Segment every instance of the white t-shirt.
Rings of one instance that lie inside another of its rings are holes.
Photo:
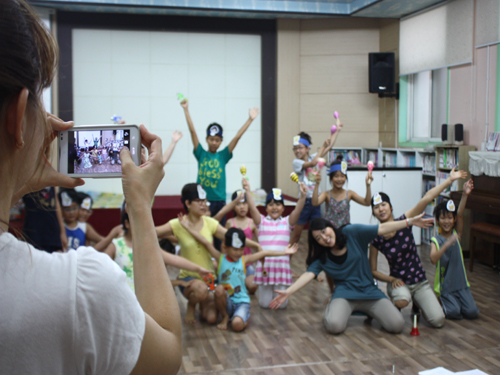
[[[298,175],[299,181],[304,183],[307,189],[307,193],[306,198],[312,198],[313,193],[316,182],[316,174],[318,173],[319,169],[317,165],[311,168],[303,169],[303,165],[306,161],[299,159],[294,159],[293,164],[293,168],[294,172]],[[308,156],[308,162],[312,161],[316,154]],[[300,186],[298,186],[299,196],[300,199]],[[321,194],[321,189],[319,189],[318,194]]]
[[[126,275],[108,256],[89,247],[83,247],[67,253],[47,253],[36,249],[8,233],[3,233],[0,238],[0,374],[49,374],[53,375],[84,374],[129,374],[137,362],[145,330],[145,315],[135,296],[126,283]]]

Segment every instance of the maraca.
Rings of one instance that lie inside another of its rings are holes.
[[[325,167],[326,162],[324,158],[318,158],[317,163],[317,165],[319,169],[320,171],[322,167],[323,168],[324,165]]]
[[[244,178],[248,180],[248,176],[247,178],[246,175],[247,170],[245,165],[241,165],[240,168],[240,172]]]
[[[372,172],[372,171],[374,168],[374,163],[370,160],[369,162],[368,160],[367,167],[368,171],[371,172]]]
[[[186,98],[182,95],[184,94],[178,93],[177,95],[177,99],[181,101],[185,99]]]
[[[338,127],[340,122],[339,118],[339,114],[336,110],[333,115],[336,120],[336,125],[332,125],[331,130],[331,134],[333,134],[337,131],[337,127]]]
[[[299,183],[299,179],[298,175],[294,172],[293,171],[290,175],[290,178],[293,182],[298,183]]]

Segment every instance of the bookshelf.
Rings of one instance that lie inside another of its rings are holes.
[[[438,185],[447,178],[452,169],[463,170],[469,173],[469,151],[475,151],[475,146],[458,146],[448,145],[446,146],[436,146],[436,184]],[[449,192],[461,190],[465,181],[466,180],[457,180],[449,188],[444,191],[442,195],[447,198],[449,198]]]
[[[355,165],[362,164],[364,159],[364,154],[365,150],[362,148],[340,148],[334,147],[328,152],[328,156],[327,160],[328,164],[330,164],[337,159],[338,155],[342,155],[343,159],[342,160],[346,161],[350,165]]]

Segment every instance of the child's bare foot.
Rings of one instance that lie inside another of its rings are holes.
[[[196,322],[195,313],[195,308],[188,304],[187,309],[186,315],[184,319],[185,323],[190,324],[192,324]]]
[[[224,317],[223,317],[222,321],[217,326],[218,329],[223,330],[227,330],[227,328],[229,320],[229,316],[228,315]]]

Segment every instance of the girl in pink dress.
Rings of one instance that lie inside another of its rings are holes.
[[[285,209],[284,200],[281,189],[273,188],[266,198],[266,210],[267,216],[261,215],[256,206],[251,193],[248,180],[244,179],[243,186],[246,192],[246,197],[252,218],[258,230],[258,239],[261,246],[264,250],[284,251],[289,244],[291,231],[298,220],[305,203],[306,197],[306,188],[304,184],[300,183],[301,194],[295,208],[290,215],[286,217],[281,217]],[[288,286],[292,284],[292,273],[290,267],[290,259],[288,255],[284,255],[268,259],[257,265],[255,272],[254,283],[258,285],[259,305],[264,308],[269,308],[271,301],[278,295],[275,290],[285,290]],[[279,307],[284,309],[288,303],[284,303]]]

